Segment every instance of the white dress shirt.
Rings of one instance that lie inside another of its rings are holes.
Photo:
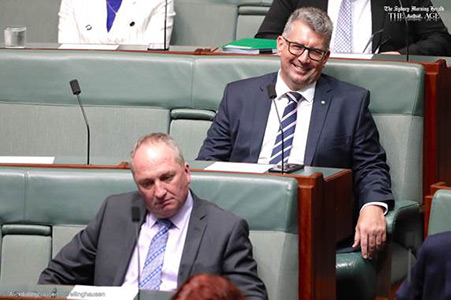
[[[313,104],[316,82],[303,89],[298,91],[304,98],[298,103],[297,120],[292,147],[288,162],[291,163],[303,164],[310,120]],[[258,163],[267,164],[269,163],[272,152],[278,133],[280,126],[279,119],[273,102],[272,102],[264,137],[258,161]],[[275,98],[278,113],[281,120],[285,108],[289,101],[285,94],[291,90],[289,88],[282,79],[279,71],[275,88],[276,88],[277,99]]]
[[[165,252],[162,273],[160,290],[167,291],[175,291],[177,288],[177,281],[180,263],[186,239],[190,216],[193,206],[193,201],[191,193],[189,191],[187,199],[177,214],[170,219],[173,225],[169,230],[169,234]],[[140,272],[142,271],[150,244],[152,239],[157,233],[159,228],[156,223],[158,219],[148,212],[146,217],[146,221],[142,224],[138,239]],[[137,249],[136,246],[133,255],[130,261],[123,285],[124,286],[138,286],[137,266],[138,264]]]
[[[353,53],[362,53],[372,34],[372,23],[371,0],[351,0],[351,4],[353,16],[352,23]],[[334,51],[334,47],[337,23],[340,7],[342,0],[328,0],[328,14],[334,25],[334,30],[333,30],[330,48],[333,53]],[[370,43],[364,53],[372,53],[372,44]]]

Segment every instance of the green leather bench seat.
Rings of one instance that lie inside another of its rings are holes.
[[[220,101],[224,87],[228,82],[277,70],[280,64],[276,57],[207,57],[157,54],[79,51],[15,51],[3,50],[0,59],[0,69],[5,70],[0,75],[0,115],[2,122],[0,137],[9,143],[0,144],[0,155],[84,156],[86,132],[76,98],[72,95],[68,82],[75,78],[79,79],[82,91],[81,95],[91,127],[92,137],[91,155],[95,157],[112,157],[126,160],[134,141],[140,136],[149,132],[161,131],[171,133],[179,142],[188,160],[195,158]],[[421,190],[420,172],[413,172],[411,168],[421,166],[421,142],[422,122],[423,68],[419,65],[390,62],[363,62],[332,60],[327,64],[326,72],[367,88],[372,92],[371,108],[381,133],[382,143],[389,153],[388,158],[392,168],[396,197],[404,197],[404,193],[409,193],[409,200]],[[416,176],[415,180],[396,180],[405,176]],[[403,84],[392,84],[395,79]],[[406,149],[416,149],[410,152]]]
[[[51,258],[82,228],[92,219],[103,201],[108,195],[136,190],[131,174],[128,170],[92,170],[0,168],[0,201],[1,251],[0,283],[34,283]],[[266,176],[192,172],[192,189],[199,197],[211,200],[221,207],[242,217],[249,222],[251,240],[254,246],[254,256],[258,263],[259,273],[266,285],[271,299],[296,299],[298,290],[297,182],[295,179],[275,176]],[[26,273],[22,266],[26,265]]]
[[[143,53],[88,51],[17,51],[3,50],[0,59],[0,69],[6,71],[0,73],[0,138],[8,143],[0,143],[0,155],[22,155],[85,156],[85,127],[75,98],[71,93],[68,82],[74,78],[78,78],[82,89],[82,100],[86,107],[93,137],[92,156],[111,157],[126,161],[134,141],[140,136],[152,131],[161,131],[169,133],[178,141],[187,159],[195,159],[221,99],[225,85],[229,82],[278,70],[280,60],[276,57],[218,56],[197,56]],[[386,150],[391,171],[393,191],[396,200],[409,200],[422,203],[423,93],[424,68],[419,64],[394,62],[336,60],[332,59],[326,65],[325,72],[370,90],[371,98],[370,107],[379,130],[382,144]],[[394,258],[391,281],[396,282],[401,281],[406,269],[402,262],[407,260]],[[407,255],[406,247],[400,247],[400,257]],[[405,245],[399,235],[394,235],[395,241]]]

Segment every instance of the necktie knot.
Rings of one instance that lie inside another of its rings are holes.
[[[303,97],[300,93],[296,92],[294,92],[290,91],[292,92],[288,92],[286,93],[288,100],[289,98],[289,102],[294,101],[292,102],[299,103]]]
[[[168,219],[158,219],[157,221],[157,225],[158,224],[160,228],[165,228],[170,229],[172,227],[173,223]]]

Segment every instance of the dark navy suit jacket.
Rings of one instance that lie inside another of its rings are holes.
[[[426,240],[417,255],[417,261],[412,270],[410,282],[405,281],[397,293],[396,298],[398,300],[447,300],[451,299],[451,232],[445,232],[429,236]]]
[[[304,164],[308,166],[346,168],[353,169],[355,194],[359,202],[359,207],[368,202],[378,201],[385,202],[391,207],[393,203],[393,197],[391,191],[391,182],[384,149],[380,145],[378,132],[373,119],[368,109],[369,101],[369,91],[323,74],[317,82],[304,160]],[[271,105],[271,101],[267,93],[267,85],[276,83],[277,73],[272,73],[259,77],[247,79],[228,84],[225,90],[219,109],[198,156],[197,160],[209,160],[256,163],[259,156]]]

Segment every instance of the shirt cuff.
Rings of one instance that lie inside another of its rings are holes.
[[[388,210],[388,205],[386,203],[382,202],[371,202],[364,204],[360,210],[359,214],[366,206],[373,205],[379,206],[384,208],[384,217],[387,214]]]

